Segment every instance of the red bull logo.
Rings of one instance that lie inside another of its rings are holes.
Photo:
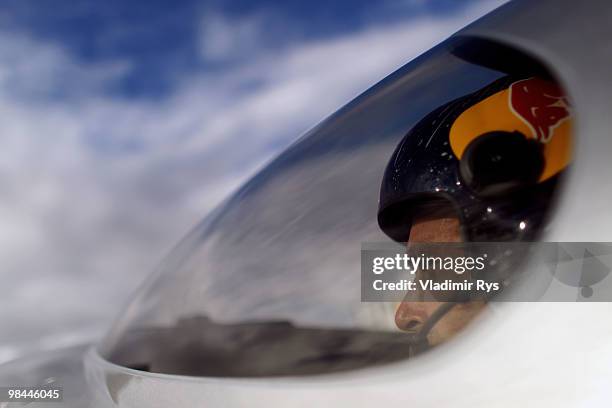
[[[539,181],[546,180],[563,170],[571,162],[573,114],[568,98],[559,85],[550,79],[529,78],[514,82],[508,87],[490,95],[468,107],[456,118],[449,131],[449,143],[455,155],[460,161],[465,150],[470,143],[482,135],[495,131],[518,132],[541,143],[541,147],[545,158],[545,166]]]
[[[530,78],[515,82],[510,86],[509,99],[509,103],[511,110],[532,130],[532,136],[541,142],[546,143],[550,141],[554,133],[554,129],[564,121],[570,117],[570,107],[567,98],[559,86],[555,83],[537,78]]]

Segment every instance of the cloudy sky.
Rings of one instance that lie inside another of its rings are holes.
[[[5,0],[0,7],[0,266],[4,292],[0,300],[0,363],[35,348],[54,348],[94,339],[102,333],[133,291],[175,242],[218,202],[291,141],[365,89],[466,24],[502,3],[498,0],[406,0],[314,2],[258,0],[162,2],[84,1],[44,2]]]

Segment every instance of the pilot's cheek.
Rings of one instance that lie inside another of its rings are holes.
[[[427,337],[430,345],[433,346],[448,340],[456,335],[475,319],[485,306],[485,302],[477,302],[473,301],[471,302],[461,303],[456,305],[439,320],[430,331]]]

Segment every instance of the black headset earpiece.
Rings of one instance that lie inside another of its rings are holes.
[[[481,196],[491,196],[502,195],[536,184],[544,168],[544,158],[541,143],[533,139],[527,139],[521,132],[494,131],[481,135],[469,143],[464,152],[459,164],[459,171],[464,183],[477,194]]]

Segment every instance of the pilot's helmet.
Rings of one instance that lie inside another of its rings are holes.
[[[529,241],[537,239],[543,231],[559,182],[571,160],[572,108],[567,96],[555,79],[527,56],[513,61],[497,61],[496,65],[507,74],[466,95],[448,102],[435,109],[416,124],[399,143],[390,160],[383,178],[380,195],[379,224],[388,236],[399,242],[407,242],[414,218],[431,216],[436,213],[453,215],[459,218],[464,241]],[[461,55],[464,48],[459,46],[455,52]]]

